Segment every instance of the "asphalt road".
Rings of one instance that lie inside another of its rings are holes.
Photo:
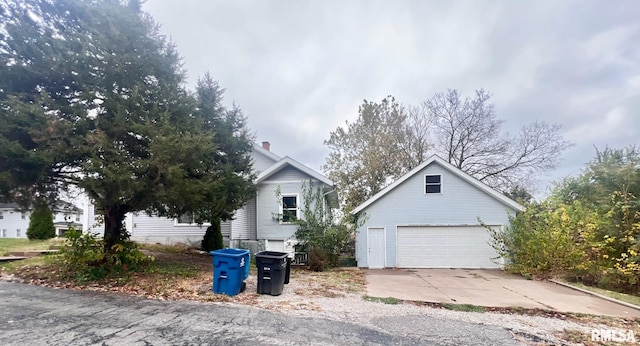
[[[377,319],[371,326],[319,318],[304,318],[248,307],[209,303],[185,302],[163,302],[105,293],[69,291],[0,281],[0,345],[242,345],[512,345],[517,344],[507,330],[491,326],[431,318],[424,316],[412,316]]]

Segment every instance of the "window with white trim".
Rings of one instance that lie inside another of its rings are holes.
[[[16,237],[19,238],[21,237],[21,231],[20,229],[16,229]]]
[[[2,229],[2,238],[6,238],[7,236],[7,231],[6,229]]]
[[[0,211],[0,219],[4,219],[4,216],[2,211]]]
[[[438,194],[442,192],[442,176],[440,175],[425,175],[425,194]]]
[[[299,218],[298,195],[296,194],[291,194],[287,195],[282,195],[281,211],[282,219],[282,223],[290,223],[294,221]]]

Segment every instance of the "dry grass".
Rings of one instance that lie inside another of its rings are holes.
[[[627,294],[613,291],[591,286],[586,285],[579,283],[570,282],[569,284],[576,287],[596,293],[625,302],[639,306],[640,306],[640,296]]]
[[[348,293],[359,293],[364,291],[365,279],[364,272],[356,269],[345,269],[337,268],[323,272],[315,272],[302,269],[293,269],[291,276],[291,280],[301,283],[300,287],[294,290],[295,294],[306,297],[321,297],[334,298],[343,297]]]
[[[122,273],[118,276],[90,282],[78,282],[62,274],[54,261],[44,260],[37,262],[22,262],[10,268],[2,268],[3,272],[15,275],[17,281],[53,287],[122,293],[151,299],[166,300],[186,300],[228,302],[251,305],[256,305],[260,296],[255,289],[257,283],[256,270],[252,266],[250,275],[247,281],[247,290],[233,297],[212,293],[212,266],[211,257],[183,246],[144,245],[141,251],[155,259],[134,272]],[[313,272],[298,268],[292,268],[291,281],[297,283],[296,287],[302,286],[306,289],[293,289],[296,294],[305,297],[341,297],[348,293],[355,293],[364,291],[364,272],[357,270],[337,269],[325,272]]]
[[[364,291],[365,285],[365,276],[364,272],[356,269],[346,269],[338,268],[322,272],[313,272],[299,269],[292,272],[292,278],[300,281],[308,285],[311,289],[315,289],[325,291],[331,291],[351,293],[359,293]]]
[[[0,256],[5,256],[12,252],[20,252],[30,250],[48,250],[60,246],[63,241],[64,243],[64,238],[57,238],[46,240],[32,240],[21,238],[0,238]]]

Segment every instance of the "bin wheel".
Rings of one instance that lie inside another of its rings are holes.
[[[246,282],[242,282],[241,288],[240,292],[244,292],[246,289]]]

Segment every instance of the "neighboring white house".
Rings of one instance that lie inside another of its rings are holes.
[[[358,267],[379,268],[393,267],[400,268],[498,268],[502,266],[501,260],[492,261],[498,254],[489,244],[490,236],[479,221],[495,229],[500,229],[509,223],[509,215],[525,209],[521,205],[462,171],[439,157],[434,155],[353,210],[352,213],[365,222],[358,229],[356,237],[356,256]]]
[[[297,225],[275,219],[274,214],[292,215],[301,216],[302,183],[312,182],[313,186],[322,188],[326,198],[337,202],[337,197],[333,182],[318,172],[289,157],[281,157],[271,152],[269,142],[263,142],[262,146],[255,145],[252,154],[254,171],[257,175],[257,196],[249,200],[245,206],[235,212],[234,219],[222,223],[222,232],[225,243],[233,247],[241,247],[293,253],[296,242],[293,238]],[[141,212],[127,214],[125,222],[126,229],[130,232],[132,240],[168,244],[180,242],[195,245],[201,241],[208,225],[196,225],[189,216],[174,219],[147,215]],[[83,230],[102,234],[104,228],[96,215],[95,208],[89,206]],[[282,204],[275,194],[278,187],[282,197]]]
[[[31,210],[21,208],[17,203],[0,203],[0,238],[27,238],[27,230],[30,222]],[[52,207],[54,225],[56,229],[56,236],[60,236],[72,226],[79,229],[83,227],[82,223],[83,210],[72,204],[64,201],[59,201],[53,209]]]

